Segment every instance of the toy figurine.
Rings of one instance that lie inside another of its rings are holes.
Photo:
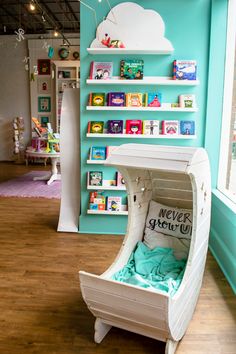
[[[125,48],[125,47],[124,43],[119,40],[111,40],[110,36],[109,38],[107,33],[106,32],[105,37],[105,38],[100,42],[104,45],[109,48]]]

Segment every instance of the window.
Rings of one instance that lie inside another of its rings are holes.
[[[225,71],[224,96],[222,123],[221,136],[220,159],[219,166],[218,189],[229,198],[236,203],[236,15],[235,17],[236,9],[236,0],[229,0],[228,15],[227,38],[226,50]]]

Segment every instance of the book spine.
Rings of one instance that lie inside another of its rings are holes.
[[[124,79],[124,62],[125,64],[124,60],[121,60],[120,65],[120,78],[123,79]]]
[[[173,63],[173,80],[176,80],[176,60],[174,60]]]
[[[88,125],[87,133],[90,133],[91,131],[90,132],[91,128],[91,120],[90,122],[89,120]]]
[[[94,65],[94,61],[92,61],[90,65],[90,73],[89,78],[92,79],[93,77],[93,71]]]
[[[165,135],[165,121],[162,121],[162,134]]]

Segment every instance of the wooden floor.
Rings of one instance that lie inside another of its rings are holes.
[[[0,198],[0,354],[7,354],[142,354],[164,353],[164,344],[148,338],[114,328],[109,333],[102,343],[98,345],[93,342],[93,331],[94,319],[82,299],[77,274],[79,270],[85,270],[97,274],[102,273],[111,263],[117,253],[122,242],[122,236],[70,234],[56,232],[59,209],[59,200],[19,198]],[[236,299],[225,278],[212,256],[208,254],[207,264],[202,288],[199,301],[193,318],[186,333],[177,350],[177,354],[236,354]],[[26,172],[26,167],[22,166],[12,166],[8,164],[0,164],[0,181],[6,180],[8,175],[12,177]],[[30,165],[27,170],[40,169]]]

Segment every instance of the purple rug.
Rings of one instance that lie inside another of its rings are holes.
[[[61,193],[61,181],[55,181],[48,185],[47,185],[46,181],[34,181],[33,178],[37,176],[43,176],[50,171],[32,171],[28,173],[21,176],[2,183],[0,183],[0,196],[9,197],[36,197],[52,199],[53,198],[60,199]]]

